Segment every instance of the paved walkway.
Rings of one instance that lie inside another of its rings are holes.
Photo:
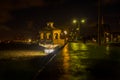
[[[115,59],[110,59],[109,55],[107,53],[106,49],[103,47],[99,47],[91,45],[87,45],[83,43],[69,43],[62,49],[64,50],[60,51],[59,52],[53,60],[47,65],[46,66],[44,70],[40,73],[39,74],[35,79],[36,80],[120,80],[119,76],[120,71],[119,66],[120,68],[120,64],[119,61],[113,60]]]

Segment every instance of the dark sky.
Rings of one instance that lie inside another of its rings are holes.
[[[12,39],[19,35],[23,35],[26,34],[26,36],[30,37],[35,35],[34,32],[36,32],[44,26],[46,25],[46,22],[50,21],[54,21],[56,26],[62,26],[71,25],[72,20],[75,18],[79,19],[83,18],[87,19],[87,23],[85,24],[88,24],[92,26],[97,23],[97,18],[98,0],[4,0],[0,1],[0,39]],[[103,14],[105,21],[103,22],[107,23],[111,23],[111,21],[114,21],[114,23],[118,24],[120,19],[119,0],[101,0],[102,12],[102,16]],[[115,19],[116,19],[116,21],[112,20]]]

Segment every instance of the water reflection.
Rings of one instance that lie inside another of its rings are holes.
[[[71,47],[71,49],[75,51],[80,50],[88,50],[86,45],[83,43],[77,43],[74,42],[69,44]]]
[[[70,57],[68,49],[68,45],[67,44],[64,48],[62,53],[63,57],[63,66],[66,74],[67,72],[68,74],[69,69],[68,71],[70,65],[68,61],[70,60]]]
[[[120,56],[119,52],[120,54],[119,48],[107,46],[99,46],[87,45],[83,43],[78,43],[72,42],[74,43],[69,43],[63,50],[62,54],[63,54],[64,61],[63,62],[63,66],[65,70],[66,74],[65,75],[69,73],[69,78],[66,78],[66,80],[96,80],[100,79],[101,80],[116,79],[114,75],[114,74],[116,75],[118,74],[117,69],[119,72],[119,68],[118,68],[120,65],[118,61]]]
[[[106,49],[106,54],[109,55],[110,53],[110,48],[107,44]]]
[[[67,45],[63,48],[62,53],[62,58],[63,56],[62,60],[63,59],[62,65],[63,69],[63,73],[61,77],[60,76],[59,80],[70,80],[70,74],[69,76],[70,72],[69,74],[70,62],[69,64],[70,59],[70,55],[68,47],[68,45]]]
[[[31,57],[44,56],[46,55],[44,52],[40,51],[26,50],[8,50],[4,51],[0,51],[0,59],[10,59],[21,58],[25,58],[29,57],[30,58]]]
[[[86,66],[86,62],[84,63],[83,64],[83,60],[88,58],[89,55],[87,46],[83,43],[69,43],[68,46],[67,44],[63,50],[62,54],[64,59],[63,58],[64,62],[63,60],[63,66],[65,70],[65,72],[64,77],[61,78],[65,78],[62,80],[66,80],[64,79],[69,80],[79,80],[86,79],[86,74],[84,73],[86,73],[85,69],[87,65]]]

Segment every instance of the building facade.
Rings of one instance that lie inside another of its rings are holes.
[[[51,22],[48,22],[47,24],[47,28],[46,26],[45,29],[39,32],[40,39],[39,42],[43,44],[43,43],[46,44],[44,43],[51,44],[51,43],[54,44],[64,44],[65,42],[65,38],[62,38],[60,37],[65,35],[63,34],[62,30],[54,27],[53,24],[55,23]],[[61,35],[62,33],[63,35]]]

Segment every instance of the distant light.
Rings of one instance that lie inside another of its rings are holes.
[[[85,23],[85,19],[83,19],[82,18],[81,23]]]
[[[64,31],[65,36],[67,33],[67,31]]]
[[[28,42],[32,42],[32,39],[28,39]]]
[[[77,20],[73,20],[74,25],[76,22],[77,24]]]
[[[79,30],[79,28],[76,28],[76,30]]]
[[[46,49],[50,48],[48,49],[52,48],[55,48],[59,46],[58,44],[43,44],[39,43],[39,45],[45,47]]]
[[[47,48],[43,51],[48,54],[54,52],[54,49],[52,48]]]

